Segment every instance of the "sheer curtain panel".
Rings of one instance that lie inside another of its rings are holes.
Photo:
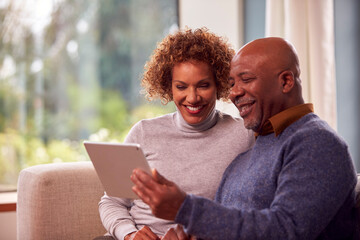
[[[297,50],[299,56],[304,100],[314,103],[315,113],[325,120],[335,129],[337,124],[336,115],[336,96],[334,40],[334,11],[333,0],[266,0],[266,36],[273,36],[282,37],[292,42]]]

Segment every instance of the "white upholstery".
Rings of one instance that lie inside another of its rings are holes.
[[[104,191],[91,162],[75,162],[73,163],[59,163],[38,165],[22,170],[19,177],[18,186],[17,217],[17,239],[25,240],[28,239],[44,240],[67,239],[92,239],[97,236],[102,235],[106,232],[101,223],[98,210],[98,203]]]

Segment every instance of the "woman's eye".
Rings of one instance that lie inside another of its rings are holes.
[[[176,88],[180,90],[184,90],[186,87],[181,85],[177,85]]]

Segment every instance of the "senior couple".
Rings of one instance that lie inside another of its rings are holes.
[[[312,104],[305,104],[302,97],[299,62],[295,49],[289,42],[280,38],[265,38],[255,40],[245,45],[235,54],[225,40],[203,28],[201,29],[180,31],[165,38],[157,47],[146,65],[142,83],[149,99],[160,99],[165,103],[173,100],[178,111],[153,119],[139,121],[130,131],[125,142],[140,144],[153,171],[152,176],[136,168],[131,176],[134,185],[133,190],[141,198],[136,200],[116,198],[105,194],[99,204],[100,216],[108,235],[96,239],[334,239],[357,239],[355,196],[356,175],[346,143],[322,120],[314,113]],[[230,99],[239,111],[241,118],[235,118],[215,110],[216,99]]]

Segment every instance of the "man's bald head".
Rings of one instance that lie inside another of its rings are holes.
[[[257,39],[243,46],[236,54],[234,58],[235,59],[241,56],[251,56],[257,59],[256,62],[260,64],[264,64],[268,68],[288,69],[294,71],[294,76],[296,80],[300,82],[300,70],[298,57],[295,49],[293,45],[284,39],[277,37],[270,37],[266,38]]]

